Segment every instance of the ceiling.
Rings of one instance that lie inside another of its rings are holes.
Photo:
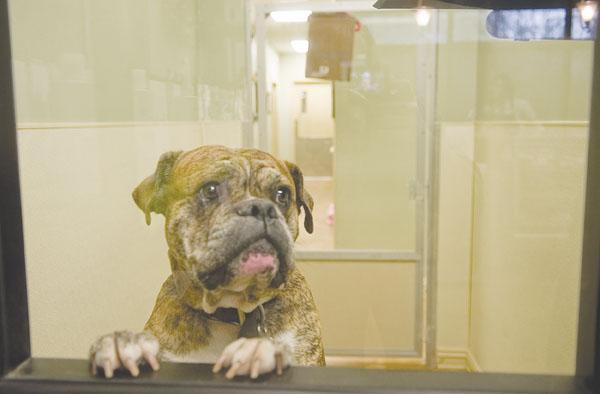
[[[279,54],[288,54],[295,53],[291,46],[290,41],[298,39],[308,39],[308,22],[284,23],[278,23],[269,18],[267,18],[266,28],[267,26],[267,40],[270,46]]]

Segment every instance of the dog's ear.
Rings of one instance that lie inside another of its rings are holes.
[[[167,200],[167,194],[166,185],[169,179],[172,168],[177,158],[181,155],[182,151],[170,152],[162,154],[158,162],[157,167],[154,173],[142,181],[135,189],[132,194],[134,200],[136,204],[145,214],[146,223],[149,225],[151,222],[151,212],[164,214],[166,210]]]
[[[304,182],[303,175],[299,167],[291,162],[285,161],[285,163],[294,181],[296,194],[296,202],[299,212],[302,207],[305,215],[304,222],[304,227],[308,233],[313,233],[313,223],[312,210],[314,206],[314,202],[312,197],[304,187]]]

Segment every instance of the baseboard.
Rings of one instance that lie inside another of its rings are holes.
[[[334,367],[363,368],[390,369],[413,369],[423,370],[428,369],[424,361],[417,357],[354,356],[337,355],[335,356],[327,356],[326,359],[327,366]],[[437,354],[437,366],[436,370],[445,371],[470,372],[481,372],[481,369],[472,353],[466,349],[438,349]]]
[[[426,365],[422,359],[409,357],[379,357],[357,356],[326,356],[326,366],[331,367],[360,368],[375,369],[398,369],[421,370],[426,370]]]
[[[335,356],[326,356],[325,359],[328,367],[361,368],[392,369],[419,369],[423,370],[428,369],[424,360],[417,357],[379,356],[355,356],[337,355]],[[470,350],[466,349],[438,349],[437,354],[437,366],[436,370],[441,371],[470,372],[481,372],[481,368]]]
[[[437,354],[437,369],[447,371],[458,371],[477,372],[481,372],[481,369],[472,353],[467,349],[438,349]]]

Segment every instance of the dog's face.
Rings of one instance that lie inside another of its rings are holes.
[[[312,232],[312,199],[303,186],[302,172],[294,164],[280,161],[266,153],[251,149],[235,150],[220,146],[205,146],[189,152],[170,152],[161,156],[155,173],[146,179],[135,189],[133,196],[136,203],[146,214],[146,220],[150,223],[150,211],[164,214],[166,218],[166,233],[172,269],[179,293],[190,306],[212,313],[217,307],[235,307],[249,312],[259,304],[273,297],[285,282],[289,270],[293,268],[293,242],[298,235],[298,218],[300,207],[304,207],[306,231]]]

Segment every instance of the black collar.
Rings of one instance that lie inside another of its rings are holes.
[[[241,324],[240,317],[245,320],[244,317],[240,316],[241,311],[236,308],[217,308],[215,312],[211,314],[205,313],[208,319],[213,320],[219,321],[232,324],[239,325]],[[242,312],[244,315],[246,314]]]
[[[245,337],[250,338],[267,336],[267,330],[265,322],[266,317],[263,305],[260,305],[248,314],[236,308],[218,308],[213,314],[204,313],[209,320],[214,320],[236,325],[240,325],[240,329],[238,337]]]

